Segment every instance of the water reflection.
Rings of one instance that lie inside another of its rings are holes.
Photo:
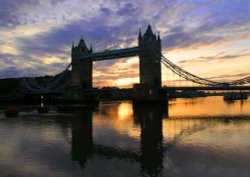
[[[135,106],[128,102],[106,104],[102,104],[99,109],[99,113],[85,112],[80,113],[72,118],[72,160],[78,161],[82,168],[86,168],[86,163],[91,159],[95,159],[96,155],[110,159],[121,159],[124,163],[128,160],[139,164],[141,173],[150,176],[160,176],[166,173],[167,167],[164,167],[164,159],[167,159],[166,154],[169,154],[170,161],[175,161],[179,153],[186,151],[191,147],[193,148],[190,152],[198,154],[200,153],[205,154],[209,151],[206,147],[217,148],[218,142],[208,138],[207,139],[212,144],[206,143],[205,137],[209,137],[209,133],[204,136],[203,134],[211,129],[217,129],[223,133],[225,126],[231,125],[232,114],[239,114],[239,108],[241,108],[240,115],[246,113],[245,102],[236,103],[232,108],[228,108],[226,104],[222,105],[223,99],[218,103],[211,104],[214,102],[210,97],[202,100],[196,99],[189,100],[181,99],[176,102],[172,102],[169,108],[165,105]],[[208,119],[207,115],[213,115],[216,120]],[[127,128],[132,126],[131,121],[135,128],[128,132]],[[219,105],[216,110],[212,109],[214,106]],[[196,147],[200,146],[200,150],[196,151]],[[223,135],[220,141],[227,137]],[[192,115],[186,114],[187,111]],[[130,133],[134,131],[139,133]],[[135,139],[139,141],[130,141]],[[225,112],[226,108],[230,109]],[[219,151],[224,148],[220,147]],[[224,163],[223,159],[219,160]],[[165,119],[170,117],[173,119]],[[181,152],[177,149],[182,149]],[[173,170],[168,169],[173,173]],[[140,136],[133,136],[138,134]],[[206,111],[209,110],[210,114]],[[233,110],[231,113],[229,110]],[[205,142],[206,146],[203,145]]]
[[[128,159],[133,160],[140,163],[142,172],[147,174],[151,176],[157,176],[161,171],[163,167],[163,148],[162,144],[163,140],[162,125],[162,121],[163,115],[167,115],[166,107],[153,106],[133,106],[133,113],[134,123],[140,125],[140,129],[141,133],[140,138],[140,152],[133,151],[133,149],[127,149],[121,148],[114,146],[107,146],[99,144],[95,144],[93,140],[93,120],[92,122],[93,114],[91,111],[85,111],[75,115],[72,120],[72,151],[71,149],[72,160],[77,161],[84,168],[87,160],[93,157],[93,154],[101,155],[107,158],[111,158]],[[116,111],[119,113],[121,108],[124,113],[125,106],[118,106],[118,110],[113,109],[112,116]],[[107,111],[110,109],[104,109]],[[104,107],[107,108],[107,105]]]
[[[250,101],[248,100],[241,100],[226,102],[223,99],[223,97],[205,97],[207,98],[203,98],[183,99],[171,100],[169,103],[169,114],[171,118],[198,118],[209,117],[224,116],[245,115],[249,115],[250,113],[249,104],[250,106]]]
[[[129,119],[133,117],[133,110],[130,102],[113,102],[109,103],[102,103],[100,106],[99,112],[103,115],[101,116],[105,115],[111,118],[120,120],[124,120]]]
[[[157,176],[161,171],[163,167],[162,162],[163,164],[163,148],[162,144],[163,140],[162,127],[162,121],[164,109],[163,107],[155,106],[134,106],[134,118],[136,122],[140,124],[141,130],[141,148],[140,146],[141,154],[141,166],[142,170],[151,176]]]
[[[77,161],[78,161],[83,168],[86,162],[93,154],[93,129],[92,118],[93,114],[92,111],[85,111],[75,115],[72,119],[72,139],[71,144],[72,142],[72,148],[71,152],[72,156],[72,160]]]

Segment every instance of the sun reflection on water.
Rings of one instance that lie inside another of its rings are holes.
[[[122,102],[124,103],[119,104],[118,109],[118,119],[120,120],[124,120],[129,119],[133,117],[133,113],[132,104],[127,102]]]

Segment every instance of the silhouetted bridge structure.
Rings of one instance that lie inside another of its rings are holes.
[[[111,50],[107,50],[103,52],[101,52],[90,54],[85,56],[81,56],[80,59],[83,60],[88,61],[86,60],[93,61],[101,61],[106,60],[117,59],[121,58],[130,57],[138,55],[139,49],[139,47],[134,47],[130,48],[123,49]]]
[[[231,86],[227,87],[217,86],[178,86],[180,87],[176,86],[172,87],[171,86],[169,87],[163,87],[162,90],[179,90],[186,91],[195,90],[193,91],[198,90],[233,90],[231,91],[236,90],[249,90],[250,88],[249,86]]]
[[[99,91],[95,89],[93,90],[92,82],[93,74],[93,62],[98,61],[109,60],[127,57],[139,56],[140,83],[133,86],[133,99],[138,100],[158,100],[164,98],[164,91],[175,90],[250,90],[250,86],[245,85],[250,83],[250,77],[245,78],[229,82],[217,82],[197,76],[189,72],[174,64],[161,53],[161,40],[160,35],[155,35],[152,30],[150,24],[145,33],[142,35],[140,30],[138,37],[138,46],[124,49],[110,50],[106,50],[102,52],[93,53],[92,47],[89,49],[82,38],[77,46],[72,45],[72,50],[71,55],[72,61],[63,72],[52,79],[46,87],[33,82],[24,81],[23,84],[26,93],[33,94],[42,94],[47,93],[58,94],[63,93],[65,100],[86,100],[86,93],[95,92]],[[161,64],[185,80],[201,85],[201,86],[166,87],[162,87],[162,77]],[[70,78],[67,78],[66,76],[70,67],[71,67]]]

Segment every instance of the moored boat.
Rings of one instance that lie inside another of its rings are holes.
[[[8,116],[18,116],[19,114],[19,109],[15,106],[8,106],[10,107],[6,107],[4,111],[5,115]]]
[[[240,92],[229,92],[231,93],[226,93],[224,96],[224,100],[241,100],[248,99],[248,95],[246,93]]]

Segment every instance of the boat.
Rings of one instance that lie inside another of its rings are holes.
[[[18,116],[19,115],[19,111],[17,107],[15,106],[8,106],[10,107],[6,107],[4,111],[5,115],[8,116]]]
[[[246,93],[242,92],[229,92],[231,93],[226,93],[224,96],[224,100],[241,100],[248,99],[248,95]]]

